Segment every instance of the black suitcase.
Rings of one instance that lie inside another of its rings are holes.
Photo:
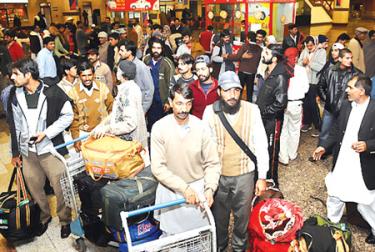
[[[22,243],[31,241],[35,237],[39,227],[40,219],[40,208],[31,198],[26,189],[22,173],[21,168],[14,168],[14,170],[8,187],[8,191],[0,194],[0,232],[9,243]],[[15,178],[17,182],[17,191],[11,191]]]
[[[129,211],[155,204],[155,196],[157,184],[158,184],[156,180],[152,175],[150,166],[148,166],[134,178],[130,178],[112,182],[104,187],[100,190],[102,196],[103,204],[102,220],[106,226],[118,230],[122,230],[122,223],[120,215],[120,211]],[[135,216],[138,218],[129,219],[130,223],[138,221],[145,218],[148,214],[146,214],[139,216]]]
[[[102,210],[102,201],[100,193],[100,189],[108,183],[108,179],[103,178],[97,181],[93,180],[89,175],[84,172],[75,177],[74,182],[76,183],[81,203],[81,211],[90,216],[95,216],[101,214]]]

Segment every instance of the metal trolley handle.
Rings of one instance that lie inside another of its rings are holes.
[[[186,200],[183,198],[181,198],[176,200],[147,207],[131,211],[126,212],[124,211],[120,213],[124,229],[128,247],[129,251],[131,251],[132,247],[133,247],[130,234],[127,218],[139,215],[153,211],[161,209],[175,206],[180,205],[186,203]],[[208,219],[211,226],[215,229],[215,225],[213,216],[211,211],[203,195],[199,195],[199,198],[202,203],[206,213],[207,213]],[[214,238],[216,242],[216,234],[214,234]]]

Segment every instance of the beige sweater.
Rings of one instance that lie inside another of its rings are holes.
[[[221,169],[216,145],[210,133],[209,129],[203,122],[193,115],[189,115],[189,122],[185,125],[185,129],[181,126],[177,124],[173,114],[170,114],[161,119],[154,124],[151,133],[151,168],[154,175],[160,183],[174,191],[183,193],[187,187],[189,183],[196,181],[203,178],[205,182],[205,189],[209,188],[216,192]]]

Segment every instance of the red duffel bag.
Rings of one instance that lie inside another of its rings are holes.
[[[296,237],[296,233],[303,225],[303,216],[300,208],[294,204],[285,200],[272,198],[274,199],[269,199],[259,202],[253,209],[250,215],[248,227],[250,252],[287,252],[290,246],[290,244]]]

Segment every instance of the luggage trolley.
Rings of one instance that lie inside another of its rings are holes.
[[[128,252],[153,251],[153,252],[160,251],[207,252],[216,252],[216,229],[214,219],[211,211],[206,201],[203,203],[206,214],[208,218],[209,224],[205,226],[174,235],[163,237],[149,242],[138,244],[132,244],[127,218],[160,209],[171,207],[185,203],[185,199],[182,198],[177,200],[148,207],[132,211],[120,213],[126,237]]]
[[[83,158],[81,154],[71,158],[66,159],[60,154],[56,150],[70,145],[78,141],[86,139],[90,135],[84,135],[78,138],[57,146],[49,151],[61,161],[64,165],[66,169],[65,174],[61,177],[60,181],[65,203],[69,207],[73,210],[73,219],[70,225],[71,233],[79,238],[76,239],[76,249],[82,252],[86,251],[86,245],[84,241],[84,232],[82,222],[80,218],[80,200],[78,195],[78,191],[74,183],[74,177],[80,173],[85,171],[85,164]]]

